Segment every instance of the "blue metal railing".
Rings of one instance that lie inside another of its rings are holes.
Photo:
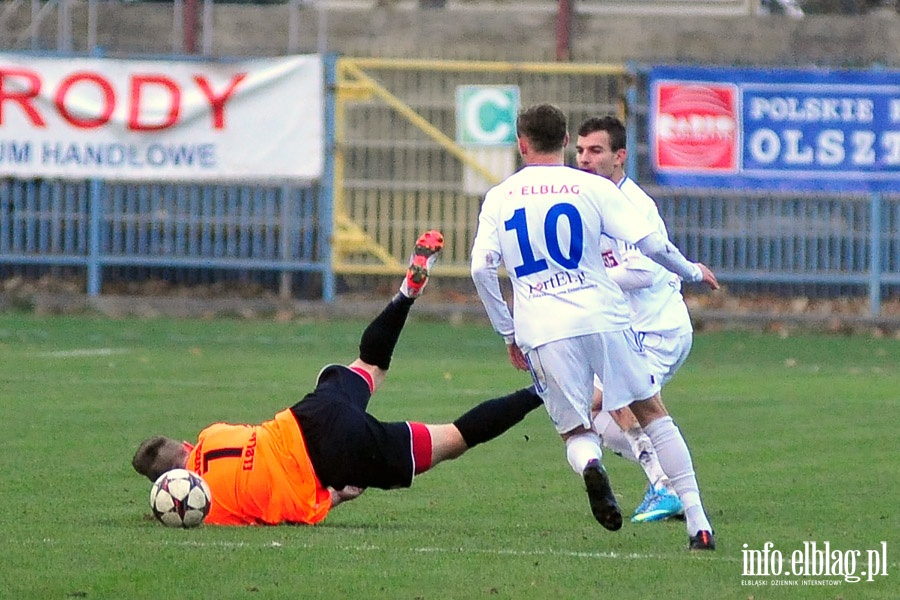
[[[216,269],[258,271],[330,273],[330,207],[315,187],[239,185],[221,186],[174,184],[147,185],[52,181],[7,181],[0,183],[0,263],[15,265],[72,265],[86,268],[88,294],[100,293],[104,266]],[[872,316],[879,315],[881,298],[900,287],[900,196],[825,196],[766,192],[690,191],[650,188],[674,242],[690,257],[710,265],[724,283],[830,286],[836,295],[849,287],[869,296]]]
[[[100,294],[104,266],[172,267],[259,270],[328,273],[331,267],[326,252],[331,226],[320,222],[324,202],[315,186],[261,185],[113,184],[93,181],[77,182],[36,180],[3,182],[0,188],[0,263],[80,266],[86,269],[88,294]],[[322,296],[329,300],[333,294],[325,288]]]
[[[714,268],[722,281],[731,283],[831,286],[833,296],[849,287],[858,289],[869,296],[871,316],[880,315],[882,298],[900,287],[900,196],[864,195],[827,196],[769,192],[673,190],[664,188],[651,189],[674,243],[690,257]]]

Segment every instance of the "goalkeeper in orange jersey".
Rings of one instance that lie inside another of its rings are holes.
[[[159,435],[141,442],[131,462],[135,470],[152,481],[171,468],[186,468],[202,476],[212,491],[212,505],[205,523],[221,525],[280,524],[314,524],[324,519],[333,506],[359,496],[368,487],[387,489],[409,487],[415,476],[446,460],[457,458],[473,446],[497,437],[520,421],[542,402],[531,387],[479,404],[449,424],[430,425],[412,421],[382,422],[365,411],[371,396],[384,380],[394,349],[412,305],[427,282],[432,265],[443,246],[443,236],[435,230],[420,235],[405,278],[398,293],[364,331],[360,339],[359,357],[348,366],[328,365],[320,372],[314,391],[294,405],[276,414],[273,419],[255,426],[215,423],[200,432],[196,446]]]

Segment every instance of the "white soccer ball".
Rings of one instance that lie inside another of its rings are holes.
[[[182,528],[190,528],[198,526],[203,522],[210,509],[211,503],[211,492],[206,482],[198,475],[185,469],[173,469],[161,475],[153,484],[150,491],[150,506],[155,517],[163,524],[169,527]]]

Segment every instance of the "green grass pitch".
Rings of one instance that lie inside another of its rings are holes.
[[[886,599],[900,596],[897,429],[900,406],[900,340],[800,334],[787,337],[739,332],[700,332],[688,363],[663,393],[692,450],[703,496],[719,538],[715,553],[688,553],[683,523],[627,524],[617,533],[607,532],[592,520],[581,481],[567,466],[562,445],[541,409],[504,436],[418,478],[411,490],[370,490],[359,500],[337,508],[317,527],[202,528],[186,531],[163,528],[149,517],[149,483],[131,470],[130,459],[139,440],[158,432],[190,440],[211,421],[260,422],[308,392],[322,365],[353,360],[364,321],[324,323],[107,319],[0,314],[0,414],[3,468],[0,483],[0,599],[236,598],[544,599],[617,598],[763,599],[768,598]],[[528,377],[508,365],[502,342],[485,326],[432,323],[413,314],[397,349],[389,378],[370,404],[373,414],[388,420],[450,421],[478,402],[529,384]],[[788,562],[804,542],[827,543],[844,558],[861,551],[856,573],[866,569],[866,551],[886,547],[885,564],[873,581],[847,582],[840,577],[749,577],[744,575],[745,549],[762,550],[767,541]],[[622,507],[628,516],[642,496],[645,481],[638,467],[608,453],[605,461]],[[810,586],[809,580],[839,582]]]

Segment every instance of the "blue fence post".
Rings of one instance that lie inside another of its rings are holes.
[[[92,179],[89,183],[89,195],[88,244],[87,279],[87,296],[95,297],[100,295],[102,286],[102,237],[103,205],[104,185],[101,179]],[[89,50],[92,57],[100,57],[104,56],[104,49],[100,46],[94,46]]]
[[[625,95],[625,108],[626,152],[625,172],[627,176],[636,181],[638,180],[638,133],[636,108],[639,104],[639,97],[637,85],[638,69],[628,64],[626,68],[626,76],[628,80]]]
[[[87,295],[94,298],[100,294],[102,283],[102,247],[101,228],[103,217],[103,196],[104,190],[102,181],[97,179],[90,180],[89,203],[88,234],[87,283]]]
[[[293,259],[292,250],[296,245],[294,230],[294,224],[291,219],[292,209],[292,199],[291,188],[287,183],[280,187],[281,198],[279,219],[281,234],[280,238],[281,244],[279,251],[280,259],[283,263],[288,263]],[[285,300],[291,299],[291,294],[294,272],[283,268],[280,272],[280,282],[279,297]]]
[[[882,263],[881,253],[882,239],[882,194],[873,192],[870,196],[870,250],[869,283],[870,317],[877,318],[881,312],[881,285]]]
[[[336,282],[333,266],[333,258],[334,182],[335,121],[335,95],[337,91],[336,72],[337,54],[331,53],[323,56],[325,73],[324,110],[325,151],[323,171],[319,187],[320,234],[319,238],[320,250],[320,259],[324,264],[322,274],[323,284],[322,298],[329,304],[335,300]]]

